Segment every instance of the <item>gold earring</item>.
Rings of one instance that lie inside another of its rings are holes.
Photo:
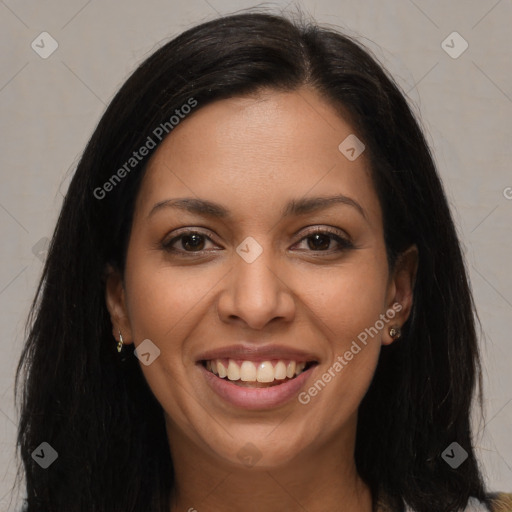
[[[391,338],[396,339],[400,338],[401,334],[401,330],[400,327],[391,327],[389,330],[389,334]]]
[[[123,340],[122,335],[120,329],[119,331],[119,341],[117,345],[117,351],[120,352],[121,352],[123,344]]]

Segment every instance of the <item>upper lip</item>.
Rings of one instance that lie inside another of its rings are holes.
[[[280,359],[287,360],[302,361],[306,362],[313,361],[318,362],[319,358],[313,353],[281,345],[271,345],[257,346],[246,344],[236,344],[206,351],[200,354],[197,358],[197,362],[205,361],[215,359],[238,359],[251,361],[274,360]]]

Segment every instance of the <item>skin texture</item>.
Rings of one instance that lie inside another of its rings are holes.
[[[148,384],[164,410],[170,449],[176,472],[176,487],[172,510],[257,511],[307,510],[313,512],[338,509],[371,512],[371,492],[357,474],[354,457],[357,411],[375,371],[381,346],[394,342],[387,331],[391,325],[402,326],[410,312],[417,259],[416,248],[410,248],[391,273],[387,262],[380,205],[371,180],[365,154],[350,162],[337,147],[354,130],[313,90],[304,88],[294,92],[263,91],[256,95],[218,101],[199,109],[180,123],[164,141],[152,157],[137,198],[124,277],[112,270],[107,283],[106,298],[116,339],[120,328],[125,343],[139,344],[147,337],[161,349],[161,354],[150,366],[141,366]],[[315,353],[319,362],[305,386],[310,387],[350,346],[360,333],[374,324],[396,302],[403,308],[306,406],[294,399],[271,410],[244,411],[225,402],[210,389],[195,361],[201,352],[245,341],[255,346],[279,344]],[[312,213],[282,219],[281,211],[288,200],[336,194],[348,195],[364,209],[364,216],[353,206],[340,204]],[[150,215],[155,203],[182,196],[212,200],[230,210],[232,218],[219,219],[163,206]],[[196,252],[181,238],[171,244],[180,254],[166,251],[161,245],[184,232],[185,228],[197,230],[211,238],[200,238]],[[335,238],[305,239],[312,227],[337,230],[352,242],[354,248],[340,248]],[[246,263],[235,250],[250,235],[264,250],[254,262]],[[249,441],[256,447],[259,460],[251,468],[243,464],[237,454]]]

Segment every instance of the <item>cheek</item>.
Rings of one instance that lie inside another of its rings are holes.
[[[353,263],[331,269],[328,273],[321,275],[316,274],[305,278],[309,281],[307,295],[310,304],[328,328],[328,333],[335,338],[335,343],[341,343],[341,348],[348,341],[356,337],[361,332],[374,325],[384,311],[387,292],[387,267],[380,263],[376,264],[372,257],[365,262],[362,258]]]
[[[333,416],[328,420],[330,424],[336,424],[357,409],[370,383],[376,368],[380,352],[383,329],[381,314],[385,312],[385,301],[387,289],[387,264],[382,264],[382,258],[367,258],[358,258],[353,265],[349,264],[330,270],[328,275],[312,275],[306,278],[308,304],[312,309],[312,317],[321,319],[316,323],[329,348],[329,361],[319,369],[316,378],[326,383],[325,387],[320,383],[310,392],[311,399],[316,405]],[[336,411],[331,410],[336,403]]]
[[[126,284],[128,313],[133,336],[136,346],[145,339],[151,339],[160,349],[160,356],[149,366],[141,365],[141,369],[150,388],[165,411],[172,411],[171,416],[184,428],[188,427],[187,418],[197,406],[196,401],[190,400],[191,390],[183,392],[183,386],[187,387],[187,367],[193,364],[187,352],[187,342],[197,327],[202,301],[208,301],[208,291],[213,289],[218,279],[214,279],[212,270],[201,269],[197,266],[181,267],[173,267],[161,263],[161,257],[147,251],[139,251],[135,249],[128,255],[125,274]]]
[[[188,322],[188,318],[194,316],[194,308],[199,307],[202,301],[208,300],[208,291],[213,289],[218,279],[214,279],[211,269],[194,265],[175,267],[162,263],[164,257],[151,252],[138,251],[135,249],[128,255],[126,269],[127,307],[133,336],[136,341],[148,338],[158,340],[163,344],[167,344],[168,340],[179,339],[179,334]]]

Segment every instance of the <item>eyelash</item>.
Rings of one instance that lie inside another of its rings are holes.
[[[297,243],[299,243],[317,234],[328,236],[339,244],[340,248],[333,250],[315,250],[307,251],[305,252],[320,253],[325,253],[329,254],[333,253],[342,252],[354,248],[354,245],[344,236],[337,230],[330,230],[323,228],[314,228],[306,233]],[[176,242],[185,237],[192,235],[199,235],[214,243],[209,236],[199,231],[190,230],[184,232],[168,241],[161,244],[163,249],[167,252],[183,255],[186,257],[192,257],[209,251],[205,250],[197,251],[192,251],[180,250],[172,247]]]

